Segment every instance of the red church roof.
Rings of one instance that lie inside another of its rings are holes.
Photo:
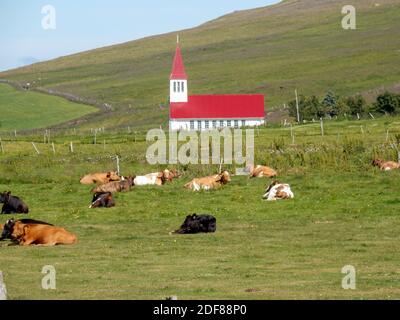
[[[182,56],[180,46],[179,48],[179,43],[176,48],[176,51],[174,59],[173,64],[172,72],[170,76],[170,80],[180,79],[181,80],[187,80],[187,76],[186,74]]]
[[[197,95],[189,96],[187,103],[170,103],[170,119],[260,119],[265,117],[264,104],[264,95],[258,94],[248,95]]]

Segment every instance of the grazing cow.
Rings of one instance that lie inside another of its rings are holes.
[[[264,199],[268,201],[282,200],[285,199],[293,199],[294,195],[290,188],[291,187],[287,184],[283,184],[277,181],[275,181],[270,185],[269,185],[263,198]]]
[[[258,165],[257,167],[251,169],[250,174],[250,178],[260,178],[264,177],[273,178],[277,176],[277,172],[273,169],[269,167],[265,166]]]
[[[199,215],[195,214],[191,215],[188,215],[180,228],[173,233],[180,234],[185,234],[208,233],[212,233],[216,231],[216,217],[209,215]]]
[[[11,196],[11,191],[7,192],[3,192],[0,196],[0,203],[4,203],[2,209],[1,214],[5,214],[18,213],[26,214],[29,213],[29,209],[27,205],[18,197],[14,196]]]
[[[140,186],[155,185],[160,186],[164,185],[167,180],[165,171],[163,172],[151,173],[144,176],[137,176],[134,180],[134,185],[136,186]]]
[[[14,219],[10,219],[4,225],[0,225],[0,230],[2,230],[0,241],[2,241],[6,239],[12,239],[11,235],[13,230],[13,228],[16,222]],[[33,224],[39,224],[52,226],[54,225],[45,222],[31,219],[19,219],[21,220],[16,220],[24,224],[30,225]]]
[[[85,185],[98,184],[104,184],[115,181],[120,181],[121,179],[117,172],[109,172],[107,173],[95,173],[89,174],[83,177],[80,181],[80,183]]]
[[[225,171],[221,173],[216,175],[215,175],[202,178],[198,178],[194,179],[190,182],[185,185],[185,188],[189,189],[194,191],[207,190],[213,189],[226,184],[231,181],[230,175],[228,171]]]
[[[91,206],[88,208],[100,208],[98,207],[106,208],[110,208],[115,206],[115,204],[112,193],[110,192],[105,192],[103,193],[95,193],[93,198]]]
[[[132,186],[134,185],[134,177],[130,176],[121,181],[117,181],[111,182],[98,186],[90,191],[93,193],[114,193],[119,192],[130,191]]]
[[[46,224],[25,224],[20,221],[16,221],[12,228],[11,236],[12,240],[22,246],[37,245],[49,246],[74,244],[77,242],[77,238],[75,234],[70,233],[63,228],[53,226]]]
[[[374,159],[372,163],[373,166],[377,166],[378,167],[382,170],[385,171],[389,171],[395,169],[400,169],[400,163],[398,163],[391,161],[384,161],[380,159]]]

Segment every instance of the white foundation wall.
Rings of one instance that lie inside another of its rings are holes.
[[[196,130],[197,131],[209,130],[228,127],[232,128],[253,127],[260,126],[265,124],[265,119],[251,119],[249,120],[170,120],[170,130],[175,131],[183,130],[190,131]]]

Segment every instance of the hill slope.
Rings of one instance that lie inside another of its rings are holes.
[[[267,108],[282,104],[293,97],[294,88],[305,94],[321,94],[330,88],[340,94],[352,94],[386,86],[392,86],[399,82],[400,39],[397,34],[400,27],[400,4],[398,0],[355,0],[351,2],[357,9],[357,30],[343,30],[341,26],[341,8],[349,2],[345,0],[287,0],[279,4],[262,8],[232,13],[195,28],[179,32],[187,71],[190,78],[190,94],[213,93],[262,93],[266,95]],[[6,72],[0,73],[0,78],[18,81],[36,81],[40,87],[63,93],[72,94],[101,103],[110,103],[113,107],[113,114],[95,114],[84,126],[116,126],[135,125],[139,127],[156,126],[167,123],[168,115],[168,79],[175,47],[175,34],[165,34],[123,44],[90,51]]]
[[[62,123],[69,120],[79,118],[83,116],[98,111],[94,107],[81,104],[73,103],[62,98],[35,92],[23,91],[18,91],[14,88],[6,84],[0,84],[0,131],[13,130],[26,130],[55,125]]]

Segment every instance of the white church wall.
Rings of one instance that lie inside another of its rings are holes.
[[[236,119],[237,123],[233,120],[170,120],[170,130],[174,131],[185,130],[189,131],[193,130],[200,131],[216,129],[228,127],[232,128],[253,127],[260,126],[265,124],[265,119],[253,119],[245,120],[237,120]],[[214,122],[212,121],[216,121],[215,126],[214,128]],[[207,121],[208,121],[208,129],[207,126]]]

